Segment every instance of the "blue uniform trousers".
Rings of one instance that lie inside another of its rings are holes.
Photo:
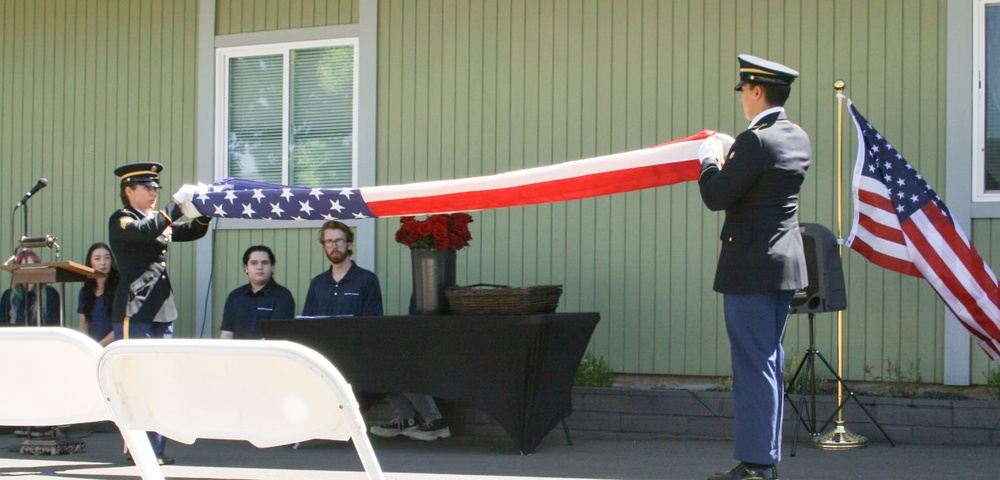
[[[784,353],[781,342],[787,321],[793,290],[769,293],[746,295],[724,295],[724,310],[728,335],[730,340],[733,375],[735,442],[734,456],[737,461],[764,464],[777,464],[781,458],[784,375]]]

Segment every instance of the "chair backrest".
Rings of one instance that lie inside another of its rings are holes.
[[[0,371],[0,425],[14,426],[57,425],[94,422],[114,419],[107,401],[98,384],[98,364],[102,349],[98,342],[79,332],[65,327],[0,327],[0,364],[5,366]],[[128,432],[122,429],[122,434],[134,457],[146,459],[145,463],[136,462],[144,480],[164,480],[147,436],[141,432]]]
[[[5,327],[0,329],[0,382],[0,425],[13,426],[40,425],[57,425],[112,420],[111,413],[97,383],[97,365],[102,349],[98,343],[78,331],[60,327]]]
[[[352,439],[370,479],[383,479],[382,472],[369,441],[359,407],[349,384],[327,359],[313,350],[293,342],[202,339],[138,339],[117,341],[105,348],[99,360],[98,375],[100,387],[106,397],[116,421],[123,430],[155,431],[175,440],[189,444],[200,438],[236,440],[246,440],[258,447],[269,447],[315,439],[345,440]]]

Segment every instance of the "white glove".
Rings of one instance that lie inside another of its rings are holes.
[[[190,218],[196,218],[202,216],[198,211],[193,202],[195,197],[199,191],[198,187],[194,185],[185,184],[174,194],[172,198],[175,204],[179,206],[184,215]]]
[[[713,159],[718,162],[721,166],[724,161],[723,146],[721,141],[717,136],[713,135],[705,139],[699,148],[698,152],[698,156],[704,168],[707,160]]]
[[[189,201],[193,200],[195,195],[197,192],[197,188],[195,185],[183,184],[177,192],[173,194],[172,198],[175,203],[179,205],[183,204],[185,201]]]
[[[182,204],[180,204],[180,208],[184,215],[192,219],[204,216],[202,213],[200,213],[193,201],[186,201]]]

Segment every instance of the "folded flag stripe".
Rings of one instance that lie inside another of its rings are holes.
[[[333,189],[278,185],[236,178],[228,178],[217,181],[206,191],[195,197],[195,206],[202,215],[229,218],[290,220],[354,219],[416,215],[514,207],[572,200],[663,186],[697,179],[700,169],[697,151],[703,140],[716,132],[706,130],[695,135],[645,149],[486,176],[397,185]],[[725,147],[731,146],[733,138],[720,134]]]
[[[667,185],[696,179],[700,168],[700,162],[696,159],[671,164],[616,171],[541,182],[505,188],[496,188],[484,191],[459,192],[421,197],[419,201],[409,199],[369,200],[368,205],[376,217],[416,215],[440,212],[471,211],[574,200]],[[370,192],[362,190],[366,199],[371,198]]]
[[[625,192],[673,184],[697,179],[700,169],[697,150],[703,140],[715,132],[704,131],[695,135],[645,149],[486,176],[400,185],[368,187],[360,189],[371,210],[377,217],[415,215],[459,211],[471,211],[557,202]]]
[[[847,101],[858,133],[859,146],[853,179],[855,214],[847,245],[874,263],[888,269],[926,279],[961,323],[990,357],[996,360],[1000,359],[1000,287],[993,272],[974,248],[941,199],[899,152],[857,111],[852,102]]]

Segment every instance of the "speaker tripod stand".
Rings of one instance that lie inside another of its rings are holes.
[[[815,437],[828,426],[846,405],[849,399],[853,399],[889,442],[894,447],[894,442],[883,428],[816,347],[815,342],[814,324],[815,313],[808,313],[809,329],[809,346],[806,353],[788,382],[789,387],[795,386],[801,373],[802,377],[797,389],[799,397],[797,406],[786,389],[784,396],[796,414],[796,421],[794,430],[790,455],[795,456],[800,425],[804,427],[809,435]],[[815,368],[815,362],[817,358],[823,363],[839,384],[846,395],[836,409],[826,421],[821,428],[817,429],[816,402],[817,382]]]

